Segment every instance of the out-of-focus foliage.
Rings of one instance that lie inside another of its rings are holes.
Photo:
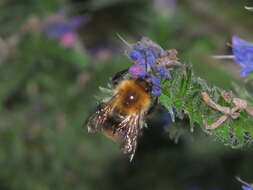
[[[204,134],[197,130],[193,133],[188,132],[189,124],[187,120],[179,121],[165,129],[173,133],[181,133],[176,145],[158,125],[145,129],[133,163],[129,164],[128,159],[124,158],[115,144],[100,134],[88,136],[83,127],[83,122],[94,109],[96,105],[95,95],[99,94],[99,86],[105,86],[110,77],[116,72],[132,65],[124,55],[125,46],[115,35],[119,33],[131,42],[135,42],[140,36],[148,36],[163,47],[169,49],[176,48],[182,61],[192,64],[195,74],[207,80],[210,84],[214,84],[227,89],[232,89],[237,85],[236,92],[239,97],[252,101],[252,84],[251,79],[240,79],[237,65],[232,62],[221,62],[211,59],[208,55],[231,53],[230,48],[225,45],[230,39],[233,34],[253,42],[252,12],[245,10],[244,5],[251,6],[248,1],[226,0],[200,1],[190,0],[174,1],[175,6],[167,10],[168,14],[161,14],[153,9],[151,1],[118,1],[110,0],[106,1],[90,0],[69,1],[53,0],[36,1],[0,0],[0,56],[6,49],[7,39],[19,39],[13,42],[15,46],[10,45],[10,56],[0,63],[0,166],[0,189],[62,189],[192,189],[196,188],[209,189],[240,189],[240,184],[234,180],[234,175],[239,175],[247,181],[252,181],[253,176],[251,166],[253,153],[249,150],[234,150],[212,141]],[[35,15],[42,20],[49,15],[56,14],[62,10],[68,10],[71,16],[83,15],[89,18],[79,31],[81,48],[64,48],[57,41],[48,39],[42,33],[30,32],[22,33],[21,27],[30,17]]]

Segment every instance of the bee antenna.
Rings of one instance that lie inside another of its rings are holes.
[[[117,37],[125,44],[130,48],[131,48],[131,44],[130,44],[118,33],[116,33]]]

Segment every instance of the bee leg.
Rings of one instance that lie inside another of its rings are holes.
[[[124,70],[118,72],[113,76],[112,81],[113,86],[119,85],[118,84],[123,78],[127,73],[128,71],[128,69],[124,69]]]

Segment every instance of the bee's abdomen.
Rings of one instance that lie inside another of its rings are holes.
[[[117,141],[118,139],[119,141],[119,137],[115,134],[115,131],[117,127],[121,121],[118,117],[115,117],[115,115],[110,115],[112,116],[109,116],[106,120],[103,125],[102,130],[105,135],[113,140]]]

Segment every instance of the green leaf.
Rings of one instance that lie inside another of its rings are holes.
[[[188,118],[190,130],[193,131],[195,127],[200,127],[204,132],[213,136],[217,140],[221,141],[225,145],[227,145],[233,148],[239,148],[244,146],[252,141],[253,133],[253,117],[248,114],[244,111],[241,112],[239,118],[234,119],[228,115],[228,119],[215,129],[210,131],[211,130],[206,129],[206,123],[209,125],[213,123],[219,119],[224,114],[219,111],[214,109],[205,103],[202,98],[201,93],[206,92],[213,101],[217,104],[231,108],[235,106],[233,103],[227,103],[220,95],[225,91],[217,87],[207,84],[207,82],[198,77],[195,76],[192,71],[192,67],[188,65],[184,65],[185,69],[175,69],[171,71],[172,79],[164,81],[162,83],[163,94],[161,94],[159,98],[162,104],[167,108],[171,115],[173,121],[175,121],[175,116],[180,119]],[[175,110],[176,114],[172,111]]]

